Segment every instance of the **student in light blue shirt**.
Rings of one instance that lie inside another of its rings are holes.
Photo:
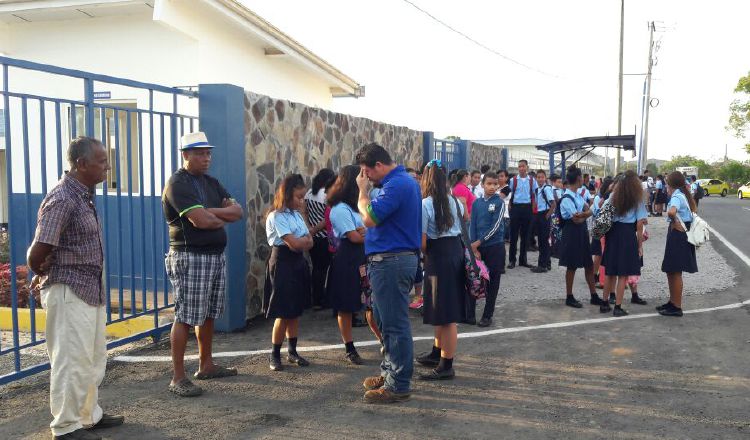
[[[600,313],[606,313],[612,311],[615,317],[624,316],[629,313],[622,308],[623,297],[629,276],[640,276],[642,263],[643,249],[643,226],[648,214],[643,201],[643,189],[638,175],[633,170],[628,170],[616,184],[611,196],[605,203],[613,206],[615,212],[612,220],[612,224],[605,237],[605,245],[601,263],[605,268],[605,274],[604,293],[614,292],[616,300],[614,310],[610,306],[608,301],[604,301],[600,306]],[[633,291],[630,303],[642,305],[647,304]]]
[[[516,260],[517,248],[520,234],[520,249],[518,249],[518,265],[524,267],[531,267],[527,261],[527,256],[528,240],[530,235],[533,217],[534,192],[538,189],[538,184],[535,179],[528,175],[528,161],[521,159],[518,163],[518,175],[511,178],[510,183],[511,190],[510,211],[510,230],[509,263],[508,268],[511,269],[516,266]]]
[[[272,338],[272,352],[270,356],[270,368],[274,371],[282,370],[280,351],[285,335],[288,342],[288,362],[306,367],[310,363],[300,356],[296,350],[299,322],[299,318],[307,304],[311,290],[311,280],[309,267],[302,253],[311,249],[314,243],[308,228],[299,212],[303,207],[306,190],[303,178],[298,174],[291,174],[283,180],[274,199],[274,205],[266,220],[266,231],[268,243],[273,246],[268,262],[263,302],[263,310],[267,318],[274,319]]]
[[[610,191],[613,184],[613,179],[610,177],[606,177],[602,182],[598,192],[592,203],[591,208],[593,216],[597,216],[600,211],[603,204],[610,196]],[[593,259],[593,272],[595,279],[595,284],[597,288],[603,288],[603,284],[599,282],[601,262],[603,250],[602,249],[601,239],[599,239],[592,237],[591,244],[591,252]],[[604,297],[606,297],[606,292],[604,292]]]
[[[538,241],[539,257],[537,266],[530,270],[535,273],[545,273],[551,269],[551,260],[549,239],[550,235],[550,219],[556,208],[556,203],[553,188],[546,181],[546,171],[539,169],[536,174],[537,186],[534,197],[537,207],[537,212],[534,214],[532,226],[532,234],[538,237]]]
[[[590,304],[599,306],[602,302],[595,289],[593,274],[593,263],[591,255],[590,242],[586,221],[592,214],[588,207],[579,190],[583,182],[581,170],[574,166],[570,166],[567,171],[567,181],[569,186],[559,201],[561,218],[563,223],[559,254],[559,265],[567,268],[565,277],[566,295],[566,305],[575,308],[580,308],[584,306],[573,296],[573,283],[577,269],[583,268],[591,297]]]
[[[693,216],[696,206],[688,186],[682,173],[675,171],[667,176],[668,190],[672,193],[667,208],[667,214],[669,218],[669,227],[662,266],[662,271],[667,274],[670,293],[670,301],[657,309],[661,315],[678,317],[682,315],[683,272],[696,273],[698,270],[694,246],[688,242],[685,228],[690,229],[693,220]]]

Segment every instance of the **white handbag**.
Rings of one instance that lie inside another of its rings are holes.
[[[676,216],[685,231],[686,231],[688,242],[697,248],[699,247],[710,239],[707,222],[697,215],[697,213],[692,213],[693,218],[690,230],[688,230],[685,224],[678,214]]]

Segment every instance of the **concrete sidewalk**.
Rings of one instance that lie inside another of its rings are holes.
[[[267,355],[231,356],[219,361],[239,368],[240,376],[200,384],[208,391],[197,399],[181,399],[166,392],[171,370],[169,362],[110,362],[101,395],[105,411],[126,414],[126,425],[101,433],[112,439],[144,439],[354,438],[453,439],[458,438],[569,439],[746,439],[750,437],[750,307],[707,311],[679,318],[649,317],[599,322],[598,308],[586,305],[580,311],[563,307],[562,292],[553,299],[500,301],[494,329],[524,327],[515,332],[460,339],[455,364],[457,379],[439,383],[414,382],[413,400],[396,406],[373,406],[362,403],[362,379],[378,372],[379,355],[375,346],[359,349],[368,364],[356,368],[343,362],[343,349],[322,350],[305,354],[313,365],[307,368],[289,368],[277,374],[268,370]],[[0,438],[49,438],[48,380],[45,374],[0,389]],[[750,298],[750,269],[733,263],[734,259],[719,242],[711,250],[719,259],[720,268],[702,265],[702,278],[714,278],[718,270],[731,272],[730,288],[685,299],[686,311],[741,302]],[[218,335],[214,351],[228,353],[269,348],[270,323],[259,320],[242,333]],[[341,343],[330,312],[306,313],[301,324],[300,344],[308,347]],[[656,278],[646,297],[662,297],[648,306],[625,305],[634,314],[654,314],[653,306],[664,301],[666,280]],[[127,353],[134,356],[169,356],[169,344],[163,343]],[[431,336],[431,328],[413,317],[414,336]],[[513,286],[528,276],[510,271],[503,287]],[[558,328],[533,328],[538,325],[581,320],[576,326]],[[368,329],[355,329],[355,340],[372,340]],[[416,352],[429,349],[430,340],[416,342]],[[461,324],[460,333],[484,330]],[[549,283],[562,283],[562,277],[549,273]],[[188,361],[188,371],[195,371],[198,362]],[[190,342],[188,353],[196,353],[195,342]]]

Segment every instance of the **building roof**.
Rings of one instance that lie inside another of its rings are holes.
[[[267,56],[288,56],[297,63],[323,77],[330,83],[332,96],[349,96],[360,97],[364,96],[364,87],[332,65],[283,32],[236,0],[202,0],[226,18],[242,25],[244,29],[266,43],[265,52]],[[0,3],[0,23],[10,24],[28,22],[62,20],[136,14],[150,12],[156,17],[165,0],[156,0],[149,2],[141,0],[11,0]]]
[[[549,140],[534,138],[518,138],[516,139],[492,139],[476,140],[472,140],[472,142],[480,143],[485,145],[494,146],[534,146],[542,145],[553,141]]]

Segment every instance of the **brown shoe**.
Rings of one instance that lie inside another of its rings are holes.
[[[410,399],[410,393],[395,393],[386,388],[381,388],[373,390],[367,391],[364,396],[365,403],[378,404],[384,404],[397,403],[407,401]]]
[[[385,380],[384,376],[376,376],[372,377],[367,377],[363,383],[364,388],[369,391],[370,390],[375,390],[384,386]]]

